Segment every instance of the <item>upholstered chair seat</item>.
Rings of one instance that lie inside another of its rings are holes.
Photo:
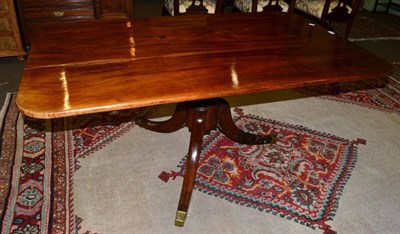
[[[203,0],[203,4],[206,8],[208,10],[208,14],[214,14],[216,10],[216,0]],[[189,8],[191,5],[193,1],[191,0],[179,0],[179,13],[181,14],[186,12],[187,8]],[[174,6],[174,0],[164,0],[164,7],[168,12],[169,15],[175,15]],[[199,5],[200,3],[200,1],[195,1],[195,4]]]
[[[317,18],[321,18],[326,0],[312,0],[314,1],[306,0],[296,0],[296,3],[295,8],[304,12]],[[338,6],[339,2],[338,0],[332,0],[329,7],[328,12],[328,14],[332,12],[333,9],[337,6]],[[346,5],[348,12],[351,12],[352,8]]]
[[[330,28],[330,23],[334,21],[339,21],[346,22],[347,26],[344,35],[345,39],[349,37],[350,31],[357,12],[362,0],[234,0],[234,7],[241,12],[255,12],[257,8],[257,12],[268,11],[275,11],[277,10],[285,12],[297,12],[315,20],[326,28]],[[277,4],[278,1],[279,7]]]
[[[239,11],[244,12],[252,12],[252,4],[253,0],[234,0],[234,5]],[[257,12],[262,12],[264,7],[268,4],[269,0],[258,0],[257,7]],[[279,0],[279,5],[283,8],[282,12],[287,12],[289,7],[287,3],[285,1],[281,0],[280,2]],[[273,4],[276,4],[276,1],[273,1]]]
[[[295,8],[317,18],[321,18],[324,7],[326,0],[296,0]],[[234,6],[239,10],[243,12],[252,12],[252,0],[234,0]],[[269,3],[269,0],[258,0],[257,8],[257,12],[262,12],[264,7]],[[283,8],[282,12],[287,12],[290,6],[283,0],[279,0],[279,5]],[[328,13],[332,11],[338,4],[338,0],[332,0],[329,9]],[[351,8],[347,6],[350,13]],[[276,4],[276,1],[271,1],[275,4]]]

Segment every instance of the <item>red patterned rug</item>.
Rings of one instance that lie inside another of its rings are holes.
[[[196,189],[204,193],[238,204],[276,215],[305,225],[314,229],[318,227],[327,233],[334,232],[326,222],[332,220],[338,207],[340,196],[349,177],[356,160],[356,146],[361,143],[365,144],[364,140],[349,140],[305,128],[255,116],[243,114],[240,109],[235,110],[239,114],[234,120],[241,129],[255,133],[272,133],[277,134],[279,138],[277,144],[269,147],[241,145],[233,142],[219,132],[214,132],[205,138],[196,180]],[[321,85],[297,89],[297,91],[324,99],[362,106],[377,110],[396,113],[400,114],[400,83],[391,77],[387,79],[378,79],[366,81],[343,83],[332,85]],[[178,165],[180,171],[161,172],[160,178],[166,182],[171,178],[175,179],[178,175],[183,177],[186,157]]]
[[[312,227],[319,227],[330,230],[325,221],[331,219],[337,207],[338,199],[355,161],[357,141],[348,140],[304,128],[240,113],[237,119],[239,125],[251,131],[276,131],[280,136],[279,144],[268,148],[237,145],[225,139],[216,132],[207,137],[205,144],[207,150],[199,172],[198,189],[220,194],[232,202],[273,213]],[[15,95],[9,95],[0,113],[1,140],[0,173],[0,213],[1,233],[76,233],[79,229],[81,219],[74,215],[73,203],[74,199],[73,182],[74,171],[80,170],[80,161],[97,150],[109,144],[120,136],[132,129],[135,125],[132,121],[137,113],[141,114],[147,110],[109,113],[48,121],[23,118],[15,106]],[[330,97],[351,104],[356,100],[357,104],[380,110],[398,112],[399,89],[398,82],[392,81],[381,91],[350,91],[347,97]],[[233,197],[232,194],[247,191],[252,191],[257,195]],[[230,174],[240,172],[244,173],[233,180]],[[236,187],[234,191],[227,186],[216,186],[225,183]],[[284,205],[270,207],[280,200]],[[343,159],[349,161],[345,167]],[[392,102],[396,108],[390,108]],[[281,161],[283,166],[277,166]],[[243,154],[242,158],[236,156]],[[219,158],[213,156],[223,155]]]
[[[400,113],[400,82],[393,78],[389,77],[386,79],[381,79],[369,80],[354,82],[340,83],[332,85],[322,85],[314,86],[298,89],[297,90],[308,95],[318,96],[318,97],[323,99],[348,103],[383,111],[390,112]]]
[[[135,117],[146,113],[149,109],[140,109],[100,114],[88,115],[77,118],[56,119],[47,121],[24,117],[18,111],[15,105],[15,95],[8,95],[6,102],[1,114],[1,123],[2,135],[0,165],[0,213],[1,233],[75,233],[79,226],[80,218],[74,216],[73,203],[73,175],[80,167],[80,160],[100,149],[128,131],[135,126],[133,121]],[[74,150],[69,149],[71,145]]]
[[[235,109],[236,114],[235,122],[238,127],[248,132],[255,133],[275,134],[278,138],[277,143],[270,146],[244,145],[233,142],[217,130],[205,137],[198,169],[195,188],[199,191],[224,200],[261,211],[274,214],[310,227],[314,229],[318,227],[328,233],[332,231],[326,221],[331,220],[334,216],[339,203],[340,196],[355,164],[357,156],[357,147],[359,143],[365,144],[364,140],[350,140],[309,129],[303,126],[293,125],[242,113],[241,109]],[[180,171],[162,172],[160,178],[166,182],[171,178],[184,174],[186,156],[179,164]]]

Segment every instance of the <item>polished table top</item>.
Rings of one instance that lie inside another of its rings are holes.
[[[32,45],[17,97],[17,105],[24,114],[38,118],[52,118],[178,102],[251,93],[269,90],[291,88],[317,84],[350,81],[388,76],[394,70],[390,64],[336,35],[329,34],[324,28],[311,25],[302,17],[291,14],[269,13],[271,14],[233,14],[163,17],[129,20],[125,19],[62,23],[44,25],[38,29],[32,37]]]

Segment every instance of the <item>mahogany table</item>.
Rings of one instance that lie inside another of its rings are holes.
[[[180,16],[128,20],[124,19],[101,21],[75,22],[43,25],[32,36],[32,46],[17,96],[17,105],[24,114],[32,117],[46,119],[170,103],[177,103],[176,112],[168,121],[154,122],[144,119],[138,122],[142,127],[159,132],[171,132],[187,126],[191,134],[187,164],[175,224],[183,226],[192,193],[203,136],[217,128],[233,140],[247,144],[265,144],[274,142],[274,136],[258,136],[246,133],[236,127],[232,119],[229,104],[220,97],[272,90],[300,87],[319,84],[351,81],[388,76],[394,70],[389,63],[318,26],[309,25],[307,19],[291,14],[270,13],[266,14],[236,14]]]

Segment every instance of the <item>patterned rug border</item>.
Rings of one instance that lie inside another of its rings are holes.
[[[56,156],[54,155],[49,159],[53,165],[49,168],[45,168],[46,170],[45,175],[48,176],[51,171],[59,173],[52,176],[51,180],[52,186],[56,186],[55,180],[64,181],[68,182],[69,186],[61,191],[56,189],[61,189],[62,184],[58,184],[59,188],[49,188],[49,186],[42,188],[45,190],[52,189],[51,195],[50,199],[56,200],[56,203],[50,204],[47,200],[43,205],[41,213],[40,211],[41,216],[32,217],[32,219],[40,218],[46,220],[39,220],[40,224],[41,232],[45,233],[58,231],[63,232],[70,232],[68,233],[76,232],[80,222],[82,221],[80,218],[73,215],[73,177],[73,172],[80,168],[75,167],[79,164],[80,159],[84,158],[90,154],[105,147],[108,143],[104,142],[97,142],[95,146],[89,146],[81,151],[79,155],[74,155],[77,153],[72,151],[72,145],[64,145],[67,149],[57,151],[56,147],[50,146],[49,150],[54,153],[56,152],[64,154],[63,159],[64,157],[64,167],[62,164],[56,165]],[[4,131],[5,118],[9,113],[10,105],[16,105],[12,101],[15,97],[15,93],[8,93],[5,103],[9,101],[8,106],[4,105],[1,109],[0,116],[3,120],[0,125],[1,129],[1,134],[5,134]],[[329,214],[326,221],[332,220],[335,215],[341,194],[344,186],[347,182],[349,178],[343,178],[342,179],[342,186],[337,188],[338,198],[334,199],[333,208]],[[60,132],[56,132],[46,137],[53,139],[54,142],[59,143],[64,139],[64,142],[71,144],[71,137],[73,136],[62,131]],[[268,213],[272,213],[283,218],[293,220],[314,229],[317,228],[315,224],[305,222],[302,220],[295,220],[294,218],[285,216],[281,213],[265,209],[261,210],[257,207],[252,207],[255,209]],[[127,129],[122,129],[113,136],[108,135],[107,142],[111,142],[130,130]],[[9,208],[7,207],[0,212],[0,221],[12,222],[8,218],[12,216],[5,216],[5,212],[9,212]],[[68,124],[62,121],[58,121],[59,127],[56,123],[50,122],[49,124],[56,129],[65,129]],[[357,153],[357,149],[356,145],[365,143],[361,140],[357,140],[353,142],[354,146],[354,154],[353,156],[356,162],[358,156]],[[6,150],[13,153],[12,163],[14,166],[16,142],[13,142],[15,149],[7,149],[1,147],[2,152]],[[25,229],[18,229],[21,231],[34,231],[36,227],[30,226],[26,226]],[[64,211],[69,212],[69,216],[64,217],[62,212],[57,211],[56,208],[64,209]],[[61,192],[65,197],[55,199],[55,192]],[[10,196],[15,195],[10,193],[4,201],[4,204],[0,204],[8,206],[8,200]],[[182,175],[173,171],[167,176],[172,177]],[[392,77],[389,77],[397,82],[397,90],[400,86],[400,82]],[[349,170],[349,177],[354,168],[354,164]],[[317,131],[314,133],[328,134],[325,136],[333,136],[330,134],[324,133]],[[13,175],[8,175],[12,180],[15,176],[14,173],[10,173]],[[330,225],[325,226],[325,231],[329,231]],[[6,158],[2,155],[0,158],[0,162]],[[285,124],[284,122],[276,121],[277,124]],[[368,107],[377,110],[379,109],[376,108],[360,105],[363,107]],[[354,103],[344,101],[344,103],[351,104],[358,104]],[[4,226],[6,222],[2,223],[2,228],[7,228]],[[10,131],[16,131],[12,134],[17,134],[16,129]],[[1,167],[8,167],[2,163]],[[221,199],[227,200],[226,197],[221,197]],[[7,229],[2,229],[5,234]],[[6,142],[1,141],[2,146]],[[96,142],[95,138],[91,143]],[[304,127],[304,131],[309,128]],[[299,125],[292,125],[295,126],[303,127]],[[317,224],[318,228],[322,225]],[[73,156],[66,156],[65,154],[71,155]],[[242,206],[246,206],[246,204],[241,204]],[[61,170],[69,170],[64,172]],[[4,171],[0,173],[8,173]],[[399,63],[394,65],[399,66]],[[253,115],[245,115],[248,116],[255,116]],[[181,164],[184,163],[181,159]],[[18,230],[15,227],[14,231]],[[18,108],[12,107],[16,110]],[[20,117],[14,117],[17,119]],[[12,120],[15,122],[18,120]],[[215,197],[215,194],[211,195]],[[346,140],[348,139],[340,138]],[[46,211],[47,209],[51,210]]]
[[[1,201],[0,208],[1,233],[77,233],[82,219],[74,215],[73,186],[73,174],[78,169],[77,164],[79,159],[87,156],[105,147],[135,126],[133,122],[123,121],[138,114],[144,114],[151,113],[152,109],[147,108],[129,112],[117,113],[118,123],[110,126],[105,138],[97,139],[103,134],[90,136],[92,125],[86,126],[89,130],[86,136],[84,130],[73,128],[83,123],[70,118],[66,119],[42,120],[26,118],[19,112],[15,104],[15,93],[7,93],[5,102],[0,112],[1,122],[0,126],[2,135],[1,144],[6,144],[8,147],[1,147],[0,168],[0,178],[1,184],[0,195]],[[110,122],[115,123],[113,114],[106,114],[91,120],[90,117],[82,118],[90,123],[97,122],[103,123],[100,128],[104,130]],[[93,138],[81,140],[79,145],[71,145],[77,141],[78,134],[81,139],[89,136]],[[87,141],[94,144],[83,144]],[[24,138],[26,131],[29,136]],[[109,120],[104,121],[104,116]],[[93,133],[97,133],[95,127]],[[9,132],[4,133],[5,129]]]
[[[386,78],[379,79],[362,81],[341,83],[342,84],[364,84],[369,86],[369,88],[357,90],[343,91],[343,88],[340,88],[340,94],[331,94],[324,91],[319,92],[311,89],[320,86],[309,86],[309,87],[294,89],[298,92],[307,95],[314,96],[321,99],[331,101],[354,105],[374,110],[386,112],[394,112],[400,115],[400,81],[390,75]],[[374,97],[380,101],[378,103],[374,103],[360,102],[359,100],[355,100],[347,99],[340,95],[352,94],[351,93],[355,94],[360,92],[362,90],[369,93],[370,97]],[[384,80],[387,79],[384,87],[379,87],[374,84],[377,80]],[[392,93],[385,93],[383,88],[391,88]],[[376,92],[380,92],[381,96],[377,95]],[[383,94],[385,97],[381,98]],[[386,107],[390,106],[391,108]]]
[[[194,189],[210,196],[217,197],[223,200],[246,207],[252,208],[261,212],[269,213],[287,220],[291,220],[295,222],[306,226],[314,230],[317,228],[324,230],[324,233],[337,233],[325,222],[329,221],[333,221],[339,206],[339,202],[345,186],[350,179],[352,171],[354,170],[358,157],[358,144],[366,145],[366,141],[362,139],[351,140],[328,133],[312,129],[302,125],[297,125],[258,116],[251,114],[244,114],[242,109],[238,108],[233,109],[238,115],[234,116],[234,121],[237,122],[247,118],[265,122],[269,125],[277,125],[281,129],[287,129],[300,131],[304,131],[318,137],[329,138],[333,140],[347,142],[351,145],[350,150],[353,152],[347,152],[351,157],[346,159],[350,161],[344,164],[339,173],[340,175],[336,183],[333,183],[330,189],[331,193],[329,196],[334,199],[326,201],[325,200],[324,207],[333,207],[316,220],[310,221],[305,219],[301,214],[297,217],[286,214],[282,211],[276,211],[270,208],[264,208],[260,205],[255,205],[250,202],[247,203],[231,199],[229,195],[225,195],[222,193],[230,194],[248,200],[247,197],[240,194],[234,194],[229,190],[218,188],[214,188],[210,191],[202,188],[196,184]],[[184,165],[187,159],[187,154],[178,163],[177,167],[180,171],[162,172],[158,178],[166,182],[171,178],[174,180],[177,176],[184,177]],[[223,134],[214,139],[214,134],[218,134],[218,131],[213,131],[203,139],[203,144],[204,142],[202,154],[206,154],[212,147],[208,147],[218,140],[218,138],[223,137]],[[210,186],[196,177],[196,183],[209,188]],[[284,207],[279,209],[289,212],[293,212]]]

